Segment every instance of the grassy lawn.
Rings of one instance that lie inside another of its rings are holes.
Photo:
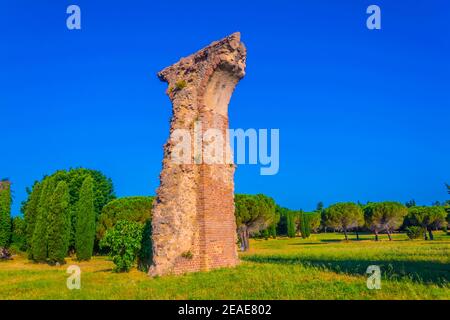
[[[404,234],[395,235],[395,241],[390,242],[382,237],[380,242],[374,242],[371,235],[363,235],[359,241],[344,242],[341,234],[326,233],[328,234],[313,235],[307,240],[300,239],[252,240],[250,253],[241,254],[242,264],[235,268],[218,270],[181,276],[171,276],[152,279],[145,274],[135,269],[125,275],[111,272],[113,264],[106,257],[96,257],[89,262],[78,262],[68,259],[68,265],[55,267],[29,262],[25,257],[16,256],[14,260],[0,263],[0,299],[450,299],[450,236],[437,232],[435,241],[409,241]],[[369,290],[366,286],[366,270],[369,265],[379,265],[383,274],[381,290]],[[79,265],[82,271],[81,278],[81,290],[68,290],[66,286],[66,267],[72,264]]]

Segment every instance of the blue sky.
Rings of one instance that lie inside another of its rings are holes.
[[[237,87],[230,104],[230,125],[234,128],[280,128],[280,172],[274,176],[260,176],[258,166],[238,166],[235,179],[237,193],[267,193],[280,204],[295,209],[313,210],[317,202],[398,200],[403,202],[413,198],[424,204],[447,199],[444,183],[450,181],[450,25],[450,4],[446,1],[298,1],[146,1],[92,1],[82,0],[64,1],[44,0],[38,1],[2,0],[0,4],[0,112],[2,127],[0,176],[12,179],[15,199],[13,214],[19,213],[19,204],[26,197],[25,188],[44,175],[59,169],[82,166],[100,170],[113,179],[117,196],[153,195],[159,183],[163,144],[168,136],[171,105],[165,93],[166,85],[157,79],[156,72],[212,42],[239,30],[248,50],[247,75]],[[66,28],[66,7],[75,3],[81,7],[81,30],[71,31]],[[382,18],[382,30],[368,30],[366,8],[372,4],[380,5]]]

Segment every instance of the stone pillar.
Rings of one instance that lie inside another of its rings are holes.
[[[240,33],[235,33],[225,38],[215,42],[194,54],[161,71],[158,75],[161,80],[168,83],[167,93],[172,102],[173,114],[170,127],[171,136],[164,147],[163,169],[160,175],[160,183],[152,213],[153,264],[149,272],[151,276],[210,270],[215,268],[235,266],[239,262],[236,245],[237,238],[234,211],[234,170],[227,132],[228,126],[228,105],[235,86],[245,73],[246,48],[240,40]],[[181,141],[174,136],[178,128],[190,133],[191,153],[181,153],[187,161],[174,161],[174,155],[180,156],[176,143]],[[213,143],[222,145],[222,152],[207,152]],[[220,133],[223,139],[207,133]]]

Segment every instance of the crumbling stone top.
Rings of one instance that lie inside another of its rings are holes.
[[[169,96],[171,90],[180,86],[193,85],[197,88],[200,84],[201,80],[207,78],[212,71],[219,67],[230,72],[238,79],[243,78],[245,74],[246,52],[245,46],[240,40],[240,33],[236,32],[218,41],[213,42],[209,45],[201,50],[187,57],[181,59],[176,63],[164,69],[158,73],[158,77],[169,84]]]

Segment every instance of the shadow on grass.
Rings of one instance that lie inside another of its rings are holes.
[[[259,263],[267,263],[287,265],[302,265],[308,267],[314,267],[323,270],[327,270],[339,273],[344,273],[354,275],[366,275],[367,266],[376,265],[380,267],[383,278],[393,280],[404,279],[406,278],[419,283],[430,283],[442,286],[448,285],[450,278],[450,264],[426,261],[415,261],[397,260],[399,261],[350,259],[343,260],[321,259],[281,256],[258,256],[255,255],[242,257],[243,260]]]
[[[309,245],[307,246],[312,245],[323,245],[323,243],[315,242],[305,242],[303,243],[292,243],[287,245],[292,246],[296,246]]]
[[[94,271],[94,273],[111,273],[113,270],[113,268],[105,268],[107,269],[103,269]]]
[[[343,242],[346,240],[344,239],[321,239],[320,242],[327,243],[334,243]]]

